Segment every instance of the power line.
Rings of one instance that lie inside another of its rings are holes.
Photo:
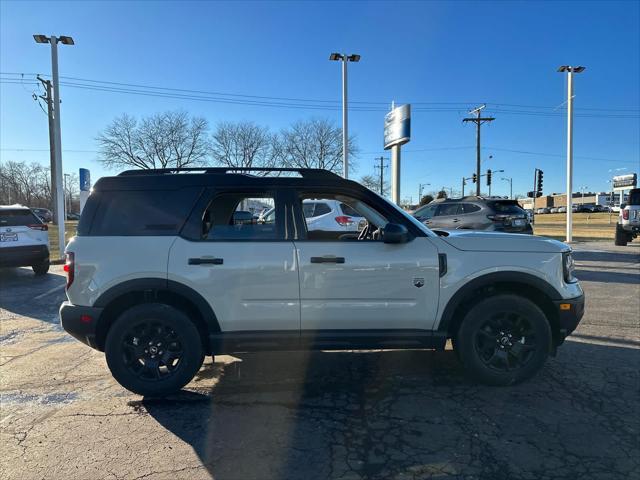
[[[236,103],[263,106],[273,106],[289,108],[310,108],[334,110],[339,108],[339,100],[331,100],[284,97],[255,95],[175,88],[141,84],[88,79],[79,77],[64,76],[64,85],[70,87],[109,92],[203,101],[215,101],[225,103]],[[493,103],[495,109],[505,114],[541,116],[564,116],[563,112],[553,111],[526,111],[521,108],[543,109],[555,109],[555,106],[542,106],[500,103]],[[469,102],[408,102],[414,104],[414,111],[441,111],[460,112],[468,107]],[[608,118],[634,118],[640,110],[624,108],[581,108],[585,111],[618,112]],[[353,101],[352,104],[357,104],[351,109],[361,111],[387,111],[387,102]],[[1,78],[0,82],[8,84],[24,84],[30,81],[24,77],[32,74],[22,74],[5,72],[0,75],[19,75],[21,78]],[[586,116],[601,117],[602,115],[584,113],[580,115]],[[521,110],[512,110],[512,106]]]

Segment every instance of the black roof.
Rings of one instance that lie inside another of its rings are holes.
[[[127,170],[116,176],[100,178],[93,187],[95,191],[115,190],[126,190],[143,189],[147,190],[164,189],[174,189],[192,186],[249,186],[260,187],[293,186],[360,186],[358,183],[345,179],[334,173],[324,169],[264,168],[205,167],[189,168],[157,169],[139,170]],[[283,174],[296,173],[300,176],[274,176],[269,173]],[[260,172],[266,175],[255,175],[251,172]]]

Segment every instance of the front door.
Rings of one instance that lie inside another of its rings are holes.
[[[301,330],[368,329],[432,329],[437,309],[439,290],[439,271],[437,250],[428,237],[417,237],[406,243],[398,244],[385,244],[381,237],[381,229],[387,222],[387,218],[373,207],[358,199],[342,196],[332,196],[338,200],[347,204],[368,220],[368,231],[361,232],[360,240],[354,235],[328,231],[316,231],[307,226],[306,238],[295,241],[300,273]]]

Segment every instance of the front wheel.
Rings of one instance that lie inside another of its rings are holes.
[[[106,361],[114,377],[124,388],[141,395],[157,397],[177,392],[192,379],[200,368],[204,360],[204,353],[201,338],[197,328],[184,313],[168,305],[156,303],[136,305],[122,313],[108,332],[105,347]]]
[[[545,362],[552,348],[552,335],[549,323],[540,308],[526,298],[510,294],[501,294],[483,300],[470,309],[461,324],[456,340],[456,347],[467,372],[474,380],[491,385],[510,385],[529,378],[539,371]]]

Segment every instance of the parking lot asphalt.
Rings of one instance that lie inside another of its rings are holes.
[[[164,400],[146,399],[123,390],[111,377],[103,355],[70,338],[58,327],[57,310],[64,297],[64,280],[60,266],[40,278],[27,269],[0,270],[0,479],[356,479],[473,478],[502,479],[640,479],[640,242],[617,248],[606,242],[576,244],[577,274],[587,294],[586,314],[577,331],[534,379],[519,385],[501,388],[480,386],[466,378],[453,352],[403,351],[261,353],[208,358],[198,375],[181,394]]]

